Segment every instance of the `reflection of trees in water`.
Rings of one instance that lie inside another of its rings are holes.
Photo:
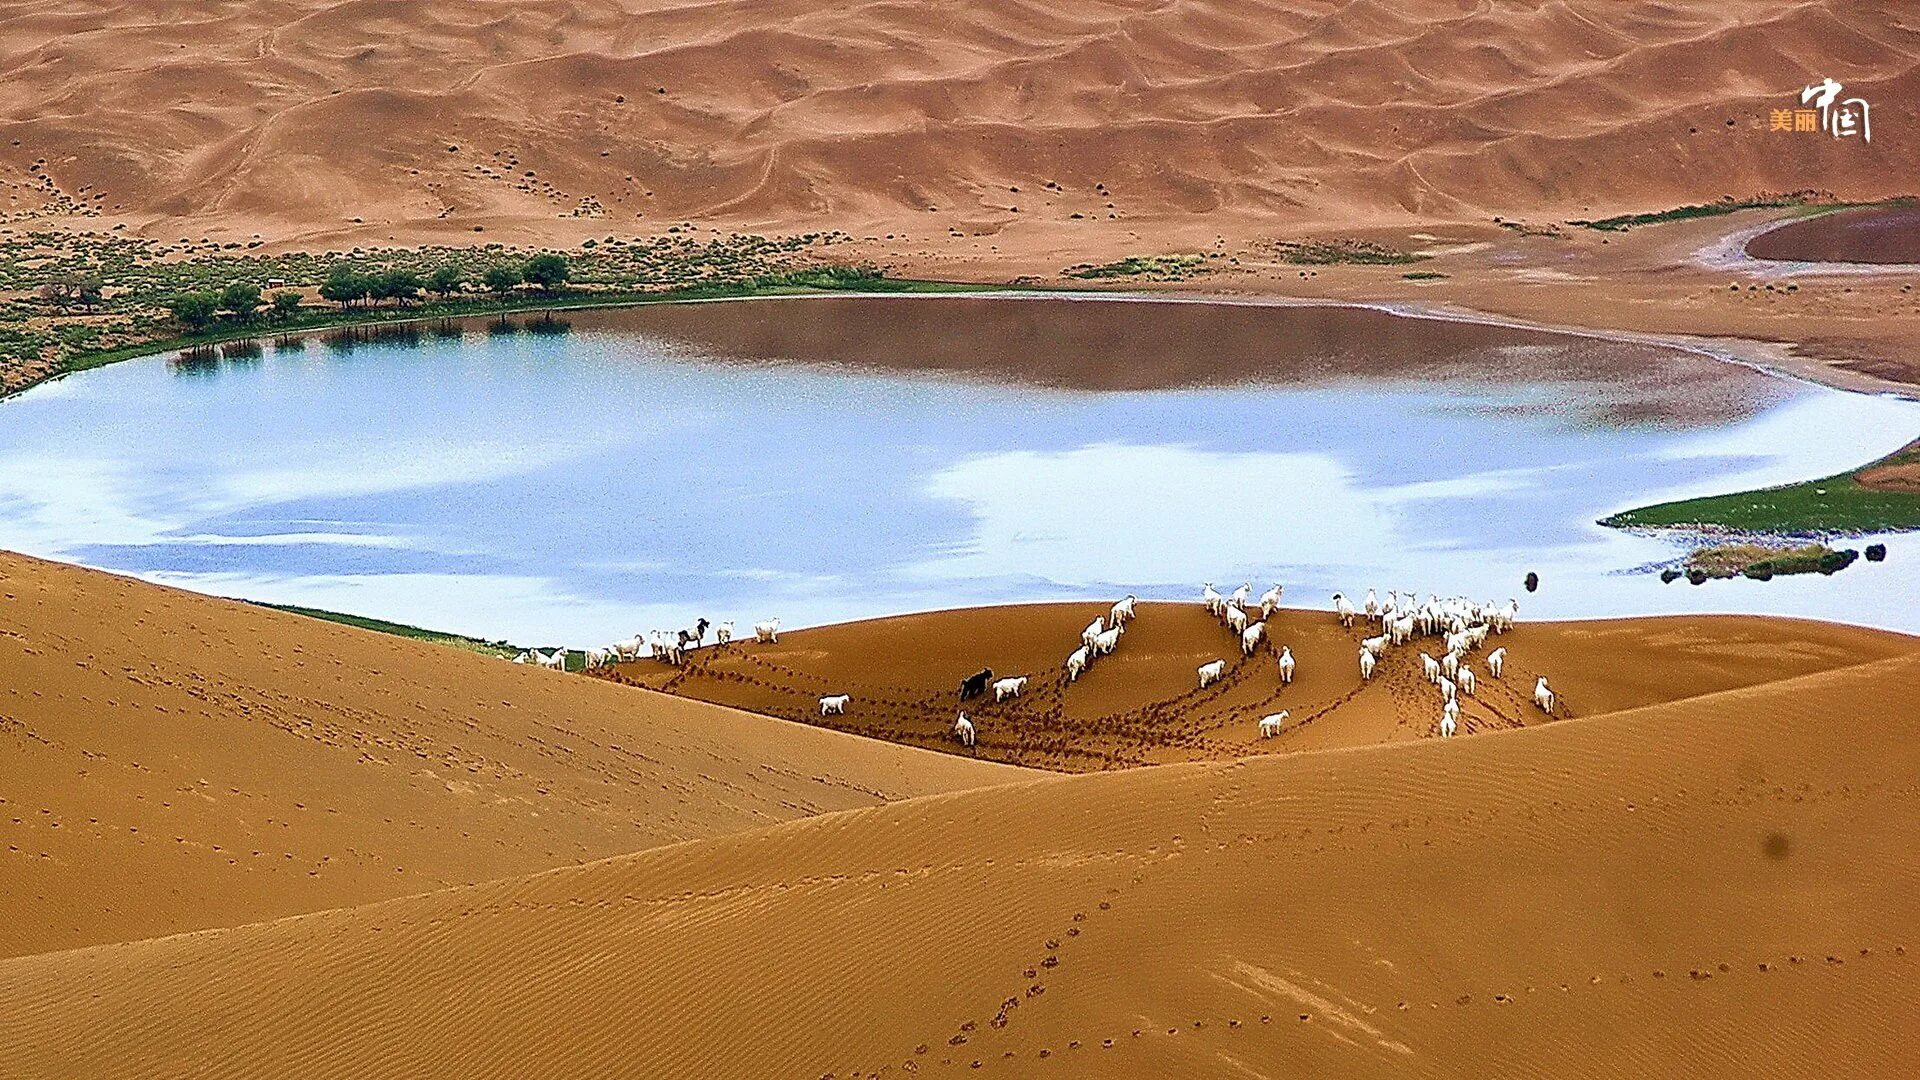
[[[489,336],[508,336],[518,333],[520,328],[518,324],[503,315],[487,324],[486,331]]]
[[[373,344],[412,347],[420,345],[426,337],[418,324],[383,325],[375,324],[344,327],[325,333],[321,339],[324,345],[333,351],[347,353],[360,346]]]
[[[443,318],[432,324],[429,331],[435,339],[459,339],[465,335],[465,327],[461,321],[449,318]]]
[[[524,328],[527,333],[542,336],[562,336],[571,332],[572,326],[570,321],[557,318],[549,312],[536,318],[529,319],[525,324]]]
[[[189,377],[201,377],[217,374],[220,367],[219,351],[216,347],[209,345],[193,346],[169,358],[168,369],[175,375]]]
[[[259,340],[250,338],[225,343],[220,348],[221,358],[226,361],[240,363],[251,363],[259,361],[263,355],[263,348]]]
[[[291,353],[304,352],[307,342],[303,336],[295,335],[281,335],[274,340],[275,353]]]

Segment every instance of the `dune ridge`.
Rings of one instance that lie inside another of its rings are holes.
[[[851,737],[694,702],[526,668],[490,658],[0,552],[0,867],[0,956],[248,922],[523,873],[818,813],[1021,777],[1020,770]]]
[[[24,0],[0,19],[0,66],[10,91],[0,111],[0,156],[18,208],[55,190],[58,204],[136,220],[153,236],[196,227],[303,242],[365,226],[423,237],[509,225],[528,237],[688,220],[765,228],[825,222],[988,232],[1037,217],[1099,234],[1143,220],[1225,214],[1290,225],[1480,219],[1505,212],[1594,217],[1715,197],[1818,186],[1850,199],[1896,195],[1919,86],[1920,32],[1895,0],[1756,0],[1684,5],[1567,0],[1538,4],[1292,0],[1171,4],[1148,0],[877,3],[595,0],[428,6],[341,0],[236,5],[203,0],[134,8],[101,0]],[[1875,102],[1885,138],[1835,154],[1829,140],[1770,133],[1767,112],[1827,74]]]
[[[1920,656],[1903,656],[1601,717],[1467,739],[1037,780],[837,813],[536,875],[245,927],[0,961],[0,1034],[19,1076],[245,1076],[314,1068],[341,1075],[898,1075],[922,1071],[1179,1076],[1292,1071],[1356,1076],[1899,1075],[1920,1022],[1911,1000],[1920,863],[1910,843],[1920,782],[1920,718],[1886,691],[1920,678]]]

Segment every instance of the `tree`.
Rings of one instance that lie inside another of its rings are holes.
[[[325,299],[350,307],[354,301],[364,299],[369,295],[371,284],[369,276],[358,271],[349,265],[336,265],[319,288],[320,295]]]
[[[447,297],[461,290],[465,283],[464,276],[457,266],[450,264],[443,264],[435,269],[428,278],[427,285],[430,290],[443,298]]]
[[[522,275],[519,269],[507,264],[496,264],[487,268],[483,276],[483,282],[488,289],[502,296],[510,292],[522,282]]]
[[[416,272],[405,269],[388,269],[374,275],[369,294],[375,298],[408,301],[417,299],[422,286],[421,278]]]
[[[251,320],[261,301],[261,290],[258,286],[248,282],[232,282],[220,294],[219,303],[220,307],[231,312],[242,321]]]
[[[290,320],[297,315],[302,302],[302,297],[298,293],[290,291],[277,291],[270,296],[272,312],[275,318],[285,321]]]
[[[529,258],[524,265],[521,273],[525,281],[548,291],[554,290],[566,282],[570,274],[570,267],[565,256],[555,253],[543,253]]]
[[[177,295],[167,302],[170,312],[179,323],[191,330],[197,331],[203,329],[212,322],[220,306],[220,296],[210,290]]]
[[[69,273],[59,275],[42,284],[37,291],[39,296],[56,306],[63,308],[72,303],[79,303],[90,308],[101,299],[103,286],[100,278],[92,274]]]

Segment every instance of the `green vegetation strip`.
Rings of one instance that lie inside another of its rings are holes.
[[[1778,487],[1663,503],[1626,511],[1601,520],[1600,524],[1614,527],[1697,528],[1722,529],[1759,534],[1801,535],[1869,533],[1920,529],[1920,494],[1865,487],[1849,473],[1823,479]],[[1920,453],[1910,449],[1876,464],[1899,464],[1920,457]]]
[[[435,631],[373,618],[300,606],[257,602],[258,606],[362,629],[461,649],[467,651],[510,658],[523,650],[504,641],[487,641],[462,635]]]

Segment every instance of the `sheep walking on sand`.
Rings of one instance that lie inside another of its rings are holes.
[[[1277,713],[1267,715],[1258,721],[1258,729],[1260,738],[1270,738],[1280,733],[1284,723],[1290,716],[1290,712],[1285,709]]]
[[[1425,651],[1421,651],[1419,655],[1421,660],[1423,675],[1429,683],[1437,683],[1441,675],[1441,668],[1439,662]]]
[[[1290,685],[1293,680],[1296,664],[1289,647],[1283,647],[1278,659],[1279,672],[1282,685]]]
[[[1543,675],[1538,678],[1533,695],[1533,700],[1547,715],[1552,715],[1555,703],[1555,693],[1549,688],[1547,678]]]
[[[1381,608],[1375,589],[1369,588],[1364,598],[1363,609],[1370,624],[1378,621],[1381,614]]]
[[[1091,646],[1083,645],[1068,656],[1065,666],[1068,682],[1073,683],[1090,666],[1093,656]]]
[[[1197,668],[1199,683],[1199,687],[1203,689],[1222,678],[1224,674],[1226,665],[1223,660],[1216,659],[1208,663],[1201,665]]]
[[[1118,625],[1132,620],[1135,616],[1135,606],[1138,600],[1134,595],[1130,594],[1110,607],[1109,618],[1113,624]]]
[[[1225,600],[1214,588],[1211,582],[1203,584],[1202,596],[1203,604],[1209,614],[1219,616],[1223,609]]]
[[[1233,605],[1244,608],[1252,586],[1250,582],[1245,582],[1231,593],[1228,599]]]
[[[1462,664],[1457,675],[1457,684],[1460,692],[1472,697],[1476,695],[1477,680],[1473,671]]]
[[[1108,655],[1114,652],[1121,637],[1124,633],[1126,627],[1117,625],[1107,629],[1095,637],[1093,644],[1096,655]]]
[[[1355,620],[1357,614],[1356,610],[1349,600],[1341,593],[1334,593],[1332,599],[1334,609],[1343,628],[1351,628]]]
[[[1000,703],[1008,698],[1017,697],[1027,688],[1029,680],[1028,676],[1001,678],[992,684],[995,703]]]
[[[1237,634],[1244,632],[1250,622],[1247,612],[1236,603],[1229,601],[1224,608],[1224,620],[1228,628]]]
[[[1240,635],[1243,656],[1252,656],[1256,650],[1265,633],[1265,627],[1264,622],[1249,625]]]
[[[1082,632],[1080,639],[1083,645],[1093,645],[1096,639],[1102,634],[1106,627],[1102,617],[1096,616]]]
[[[734,620],[728,620],[719,624],[716,630],[716,643],[723,647],[728,645],[732,640],[734,629]]]
[[[964,713],[960,713],[953,728],[953,733],[965,747],[974,747],[976,742],[976,734],[974,725]]]
[[[824,717],[830,715],[844,715],[847,707],[851,700],[848,694],[821,696],[819,700],[820,715]]]
[[[1486,659],[1487,668],[1491,677],[1497,679],[1501,678],[1507,651],[1503,646],[1489,653]]]
[[[1377,657],[1383,654],[1390,644],[1388,635],[1383,634],[1375,637],[1366,638],[1361,641],[1361,648]]]
[[[1443,675],[1436,683],[1440,691],[1441,697],[1444,702],[1452,703],[1457,700],[1457,683]]]
[[[755,623],[754,629],[757,642],[764,643],[777,643],[780,620],[776,618],[765,622]]]
[[[1271,617],[1273,611],[1279,608],[1284,587],[1276,581],[1271,588],[1260,596],[1260,606],[1263,619]]]
[[[1439,728],[1439,732],[1442,737],[1452,737],[1456,732],[1460,711],[1456,702],[1450,701],[1444,706]]]
[[[1359,652],[1359,668],[1363,680],[1370,681],[1373,676],[1377,662],[1375,655],[1372,651],[1362,648]]]

